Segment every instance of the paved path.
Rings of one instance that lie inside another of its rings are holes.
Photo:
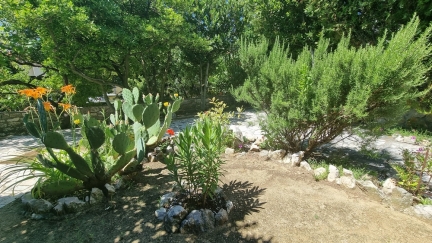
[[[5,168],[23,159],[33,159],[36,154],[35,150],[42,147],[41,142],[30,136],[10,136],[0,140],[0,178],[5,175]],[[246,111],[239,117],[234,117],[231,121],[230,129],[240,130],[245,137],[252,136],[259,136],[261,132],[258,122],[257,113],[250,111]],[[401,162],[401,157],[400,153],[402,148],[407,148],[413,151],[417,150],[421,146],[399,142],[389,136],[383,136],[374,143],[375,148],[383,153],[390,155],[390,159],[397,162]],[[333,144],[323,146],[323,151],[337,149],[341,151],[346,151],[347,154],[353,154],[360,149],[361,138],[353,136],[340,140],[347,134],[345,134],[333,140]],[[13,190],[12,188],[0,193],[0,208],[11,202],[16,198],[29,191],[35,183],[37,179],[33,179],[18,184]],[[187,126],[193,124],[196,117],[187,117],[179,118],[172,121],[171,127],[177,134]],[[367,159],[360,163],[366,163],[371,167],[379,169],[389,169],[384,167],[382,163]],[[0,192],[9,185],[19,179],[21,175],[16,175],[15,180],[0,184]],[[65,130],[64,132],[69,141],[71,141],[71,131]],[[359,158],[355,156],[355,161]]]

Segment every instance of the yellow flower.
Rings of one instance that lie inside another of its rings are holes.
[[[50,111],[52,108],[50,102],[43,102],[43,104],[45,111]]]
[[[175,93],[174,96],[176,99],[178,97],[178,93]]]
[[[71,108],[71,104],[59,103],[58,103],[61,107],[62,105],[63,110],[67,110]]]
[[[76,119],[73,121],[75,125],[81,124],[80,123],[80,119]]]
[[[61,92],[63,92],[69,95],[71,94],[75,94],[76,92],[75,86],[74,88],[72,85],[65,85],[67,86],[63,86],[61,89]]]
[[[169,102],[164,102],[163,104],[166,108],[169,104]]]

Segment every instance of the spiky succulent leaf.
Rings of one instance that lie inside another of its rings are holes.
[[[46,113],[43,103],[43,101],[42,99],[38,99],[37,102],[37,107],[39,118],[40,123],[41,127],[43,133],[46,133],[48,130],[48,125]]]
[[[43,144],[47,147],[58,149],[65,150],[69,148],[69,146],[64,138],[65,137],[61,134],[57,132],[52,131],[48,131],[42,139]]]
[[[106,172],[104,164],[99,155],[98,151],[93,149],[91,152],[91,157],[93,170],[97,179],[101,181],[103,181],[105,180]]]
[[[144,106],[139,104],[135,104],[137,105],[133,105],[132,110],[133,115],[132,120],[135,122],[141,122],[141,121],[143,117]]]
[[[91,169],[89,165],[85,159],[74,151],[73,149],[69,147],[65,151],[68,153],[69,157],[77,170],[82,174],[89,178],[94,177],[94,174]]]
[[[36,124],[32,122],[26,122],[25,125],[26,128],[29,133],[33,136],[40,139],[41,138],[41,134]]]
[[[76,181],[70,180],[60,180],[62,181],[45,182],[41,187],[35,188],[36,192],[37,193],[41,193],[42,195],[56,197],[60,196],[69,195],[78,190],[84,189],[84,186],[80,183]]]
[[[174,112],[177,112],[179,109],[182,101],[180,100],[175,100],[172,105],[172,110],[170,111]]]
[[[127,165],[136,154],[136,150],[132,150],[120,156],[117,161],[110,169],[107,174],[111,177],[120,170]]]
[[[139,89],[136,87],[134,87],[132,91],[135,104],[137,104],[139,101]]]
[[[128,89],[127,88],[123,88],[122,90],[122,94],[124,101],[130,104],[134,104],[133,101],[133,96],[132,92]]]
[[[120,133],[115,136],[112,143],[113,148],[116,152],[120,154],[124,154],[130,150],[134,147],[133,140],[125,133]]]
[[[93,149],[97,149],[101,147],[105,141],[105,134],[103,130],[101,128],[97,127],[85,127],[85,131],[87,139],[91,148]]]
[[[154,123],[159,122],[159,118],[160,114],[158,107],[156,103],[153,103],[145,108],[143,115],[143,122],[145,126],[146,127],[148,128],[154,125]]]

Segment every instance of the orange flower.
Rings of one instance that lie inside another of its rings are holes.
[[[75,94],[76,92],[75,86],[74,88],[72,85],[65,85],[67,86],[63,86],[61,89],[61,92],[63,92],[69,95],[71,94]]]
[[[45,95],[48,91],[48,89],[42,87],[38,87],[35,89],[35,93],[36,92],[40,94],[40,96]]]
[[[43,102],[43,104],[45,111],[50,111],[52,108],[50,102]]]
[[[71,104],[59,103],[58,103],[61,107],[62,105],[63,110],[67,110],[71,108]]]
[[[41,94],[35,89],[22,89],[24,90],[19,90],[18,93],[22,95],[26,95],[24,96],[31,98],[29,97],[36,99],[41,97]]]
[[[175,134],[174,130],[172,129],[167,129],[167,132],[170,136],[174,136]]]

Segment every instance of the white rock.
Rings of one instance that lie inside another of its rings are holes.
[[[285,157],[286,151],[282,149],[278,150],[277,150],[269,152],[269,157],[273,160],[279,160],[283,159],[284,155]]]
[[[414,212],[419,216],[428,219],[432,219],[432,205],[416,205],[412,208],[414,208]]]
[[[92,188],[92,190],[90,196],[90,201],[89,199],[90,204],[94,204],[97,203],[102,202],[104,198],[104,194],[103,194],[102,190],[101,190],[97,188]]]
[[[220,209],[218,213],[215,216],[215,223],[217,226],[225,224],[228,220],[228,212],[224,209]]]
[[[231,201],[227,201],[226,204],[226,206],[227,210],[226,210],[228,214],[230,213],[234,206],[232,202]]]
[[[392,193],[393,189],[396,188],[396,181],[392,178],[387,178],[384,182],[383,184],[382,191],[386,194],[388,195]]]
[[[250,148],[250,151],[257,152],[261,151],[260,150],[259,146],[255,144],[252,144]]]
[[[336,178],[339,178],[339,170],[333,165],[329,165],[329,173],[327,177],[327,180],[330,182],[332,182],[336,180]]]
[[[65,197],[67,198],[62,198],[57,200],[58,204],[56,206],[56,211],[57,213],[61,213],[62,209],[64,209],[64,211],[71,213],[80,211],[81,209],[85,207],[86,203],[80,200],[76,197]]]
[[[225,150],[225,154],[234,154],[235,152],[235,150],[231,148],[226,148]]]
[[[268,160],[269,158],[269,151],[267,150],[262,150],[261,152],[260,150],[259,157],[265,159],[263,160]]]
[[[350,170],[343,168],[343,175],[349,177],[353,177],[353,172]]]
[[[170,206],[171,202],[172,202],[176,195],[176,193],[174,192],[169,192],[171,193],[164,194],[161,198],[159,202],[159,207],[161,208]]]
[[[159,208],[159,209],[155,211],[155,215],[157,219],[158,217],[158,220],[163,220],[166,214],[167,213],[165,208]]]
[[[258,137],[253,144],[258,146],[263,142],[265,141],[265,137],[261,135],[261,136]]]
[[[318,177],[319,176],[320,176],[325,173],[326,173],[326,169],[324,167],[320,167],[314,170],[314,175]]]
[[[300,168],[303,168],[307,170],[307,171],[311,171],[312,169],[308,162],[304,161],[300,162]]]
[[[112,195],[115,194],[115,187],[107,183],[106,185],[105,183],[105,188],[107,189],[108,193],[108,195]]]
[[[42,199],[30,199],[27,204],[31,211],[37,214],[40,214],[49,213],[53,207],[53,206],[49,201]]]
[[[299,151],[299,152],[292,154],[291,159],[291,165],[294,166],[299,166],[301,161],[302,161],[304,154],[304,152],[303,151]]]
[[[286,156],[284,158],[283,156],[282,163],[290,164],[291,163],[292,155],[288,153],[289,154],[284,155]]]
[[[341,176],[340,179],[341,184],[346,187],[351,189],[355,188],[356,182],[355,178],[351,176]]]

